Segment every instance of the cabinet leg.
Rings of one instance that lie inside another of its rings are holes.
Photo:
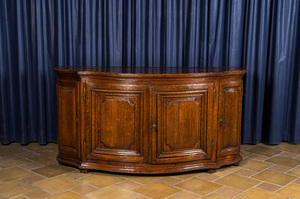
[[[215,169],[209,169],[208,172],[210,174],[216,173],[217,170]]]
[[[88,170],[86,169],[80,169],[80,173],[87,174],[88,172]]]

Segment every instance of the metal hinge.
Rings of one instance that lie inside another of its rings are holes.
[[[213,101],[215,101],[215,87],[213,90]]]

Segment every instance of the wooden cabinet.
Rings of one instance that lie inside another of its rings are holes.
[[[84,172],[90,169],[129,173],[167,173],[182,172],[201,169],[207,169],[211,172],[224,165],[233,164],[238,164],[241,159],[239,154],[240,146],[241,117],[243,84],[242,80],[245,70],[235,67],[185,68],[169,68],[145,67],[130,69],[125,69],[121,67],[60,67],[56,69],[58,76],[57,86],[58,102],[58,137],[59,153],[57,158],[59,162],[76,166]]]

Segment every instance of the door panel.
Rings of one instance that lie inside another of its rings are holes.
[[[225,157],[223,156],[238,154],[240,149],[239,147],[240,145],[241,116],[242,104],[242,83],[236,82],[220,82],[220,89],[219,112],[219,133],[218,137],[219,137],[218,157]]]
[[[126,90],[126,87],[119,85],[94,85],[90,88],[88,84],[87,89],[87,106],[91,108],[87,115],[88,119],[87,138],[87,158],[92,159],[105,160],[121,162],[144,162],[148,159],[146,157],[147,151],[144,140],[146,135],[142,133],[145,127],[144,122],[145,113],[144,112],[145,88],[131,87],[130,90]]]
[[[212,102],[213,84],[200,85],[186,86],[179,86],[175,89],[169,89],[167,92],[167,86],[163,87],[163,86],[153,89],[154,113],[154,119],[153,120],[157,126],[153,133],[154,137],[152,142],[153,150],[152,163],[173,163],[199,160],[211,158],[211,135],[207,133],[212,130],[208,123],[208,122],[212,117],[213,104]]]

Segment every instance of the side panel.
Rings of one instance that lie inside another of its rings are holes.
[[[57,86],[58,114],[58,139],[59,151],[61,155],[69,156],[74,158],[75,157],[79,158],[79,147],[80,137],[78,127],[78,93],[79,85],[78,81],[62,81],[64,80],[58,82]]]
[[[243,86],[241,81],[237,81],[227,82],[225,81],[220,83],[219,109],[219,131],[218,136],[219,142],[218,153],[218,157],[224,157],[228,155],[235,155],[239,153],[240,149],[241,120],[242,102],[242,96]]]

